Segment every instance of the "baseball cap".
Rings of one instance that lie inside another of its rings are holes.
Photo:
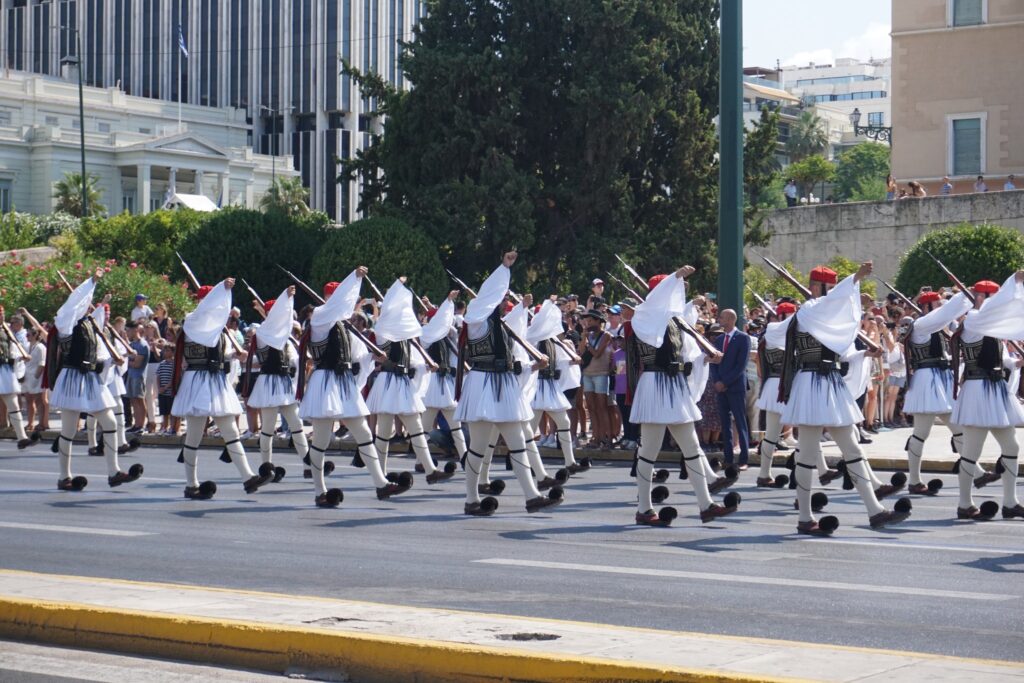
[[[634,310],[640,304],[634,298],[628,297],[620,301],[616,305],[620,308],[628,308]]]
[[[594,278],[592,281],[592,286],[599,285],[599,284],[603,286],[604,282],[602,279],[598,278]]]
[[[142,293],[138,293],[140,294],[136,294],[135,299],[137,301],[148,300],[148,296]]]
[[[620,307],[617,303],[616,305],[612,305],[608,310],[609,313],[615,315],[620,315],[621,313],[621,309]]]

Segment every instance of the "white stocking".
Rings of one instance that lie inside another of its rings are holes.
[[[222,438],[234,464],[243,480],[247,480],[255,475],[249,464],[243,447],[240,441],[238,428],[235,416],[222,416],[212,418],[219,429]]]
[[[781,414],[771,411],[765,411],[765,431],[759,447],[760,465],[759,478],[764,479],[772,479],[772,469],[773,457],[780,438],[781,428]]]
[[[875,489],[878,485],[858,443],[853,425],[837,427],[830,427],[830,432],[840,449],[849,475],[852,479],[870,517],[885,510],[875,495]]]
[[[7,410],[9,421],[15,433],[16,439],[20,441],[27,438],[24,419],[19,406],[18,398],[16,394],[4,394],[2,398]]]
[[[60,480],[72,478],[70,464],[72,453],[72,449],[73,439],[76,433],[79,421],[79,413],[68,410],[61,410],[61,431],[58,440],[58,451],[60,475]]]

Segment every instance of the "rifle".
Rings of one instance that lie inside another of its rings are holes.
[[[768,257],[760,254],[758,254],[766,263],[766,264],[804,296],[805,299],[811,299],[812,295],[809,288],[804,285],[791,275],[786,268],[778,264]],[[871,352],[879,352],[882,348],[865,334],[858,330],[857,337]]]
[[[928,250],[926,248],[925,251],[935,262],[940,268],[961,291],[966,295],[971,290],[960,280],[946,267],[944,263]],[[1019,355],[1024,356],[1024,349],[1016,342],[1012,340],[1006,340],[1006,343]]]
[[[622,280],[609,271],[607,273],[609,277],[619,284],[621,286],[630,294],[639,301],[642,302],[644,301],[644,297],[640,295],[637,291],[631,288]]]
[[[673,316],[673,320],[680,329],[690,335],[704,354],[712,357],[721,355],[721,352],[705,337],[696,330],[685,320],[678,316]],[[631,274],[649,290],[647,283],[638,272],[634,269],[617,254],[615,256],[626,269]]]
[[[117,351],[92,317],[90,314],[87,318],[95,333],[101,340],[114,362],[118,364],[122,363],[124,359]],[[75,290],[60,270],[57,270],[57,274],[68,291],[71,292]]]
[[[502,326],[510,338],[521,346],[524,350],[534,362],[542,362],[544,357],[539,351],[525,340],[520,337],[504,320],[499,319]],[[477,298],[477,293],[472,289],[463,281],[453,274],[450,270],[446,269],[446,271],[455,283],[469,294],[473,298]]]
[[[774,307],[770,305],[770,304],[748,285],[746,285],[746,288],[751,294],[762,308],[774,316],[779,317]]]
[[[2,329],[9,339],[15,346],[24,361],[29,361],[31,358],[14,334],[5,319],[2,325]]]
[[[632,276],[636,278],[639,283],[649,292],[650,288],[646,280],[619,255],[615,254],[616,258]]]
[[[248,282],[244,278],[240,278],[241,281],[259,305],[261,310],[259,311],[265,320],[267,316],[265,308],[265,302]],[[293,336],[289,334],[289,339],[298,348],[299,341]]]
[[[387,355],[382,350],[371,341],[348,320],[341,320],[342,324],[349,332],[363,343],[374,355],[381,356]],[[323,305],[326,301],[307,284],[290,271],[286,269],[278,264],[279,268],[294,281],[297,286],[301,289],[315,302],[319,305]]]
[[[569,357],[571,361],[577,363],[577,364],[582,363],[582,358],[563,340],[553,336],[552,341],[564,351]],[[517,306],[522,304],[522,298],[510,290],[509,295]],[[532,321],[533,314],[529,313]]]
[[[198,292],[201,286],[197,278],[179,252],[175,251],[177,257],[185,272],[187,278],[193,288]],[[223,332],[234,349],[238,353],[243,353],[244,351],[242,347],[238,342],[233,333],[224,326]]]

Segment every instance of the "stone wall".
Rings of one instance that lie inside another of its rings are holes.
[[[46,246],[34,247],[13,251],[0,251],[0,262],[17,259],[24,264],[40,265],[54,258],[58,255],[58,250],[52,247]]]
[[[760,250],[780,262],[792,262],[794,266],[804,272],[840,254],[855,261],[874,260],[877,275],[887,279],[895,277],[902,255],[928,232],[962,223],[991,223],[1024,231],[1024,189],[1010,192],[996,192],[874,202],[865,202],[799,207],[776,210],[767,217],[765,226],[772,236],[768,247]],[[750,263],[762,264],[761,260],[748,248],[747,257]]]

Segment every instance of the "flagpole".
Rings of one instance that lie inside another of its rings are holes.
[[[182,127],[181,123],[182,117],[182,104],[181,106],[182,98],[182,65],[183,57],[179,50],[178,89],[178,132],[182,133]]]

